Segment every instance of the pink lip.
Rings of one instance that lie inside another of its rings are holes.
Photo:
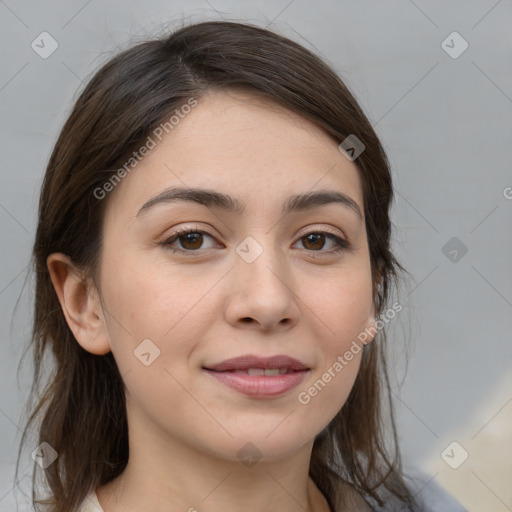
[[[296,387],[310,370],[306,365],[296,359],[283,355],[265,358],[249,355],[230,359],[218,364],[202,368],[219,382],[235,390],[251,397],[264,398],[276,397]],[[269,376],[263,375],[250,375],[243,372],[249,369],[282,369],[286,369],[287,373]]]
[[[246,370],[252,368],[272,369],[281,368],[286,368],[292,371],[309,370],[309,369],[305,364],[298,360],[285,355],[278,355],[270,357],[261,357],[250,355],[241,356],[226,360],[218,364],[205,366],[205,369],[209,370],[213,370],[218,372],[227,371]]]
[[[303,379],[309,370],[297,371],[281,375],[271,376],[254,376],[246,374],[230,372],[218,372],[210,370],[204,370],[210,375],[222,383],[246,395],[259,398],[274,397],[282,394],[296,387]]]

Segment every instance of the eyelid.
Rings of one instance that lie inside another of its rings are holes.
[[[332,235],[342,239],[348,243],[348,238],[345,234],[341,229],[332,227],[328,225],[323,225],[322,227],[314,228],[310,225],[304,228],[304,232],[302,235],[302,229],[297,237],[299,239],[311,233],[328,233]]]
[[[178,227],[174,227],[166,230],[164,234],[160,238],[165,242],[171,238],[185,234],[191,232],[195,232],[207,235],[217,240],[223,236],[217,231],[210,228],[206,228],[197,224],[193,223],[189,225],[178,225]]]
[[[310,226],[303,228],[296,237],[296,241],[292,244],[294,245],[310,234],[320,234],[331,235],[337,245],[337,248],[326,251],[321,250],[317,251],[310,251],[306,250],[306,252],[314,257],[320,257],[345,251],[350,250],[352,247],[350,242],[341,230],[329,226],[314,228]],[[177,229],[173,232],[165,237],[159,244],[174,253],[178,253],[199,256],[211,247],[206,249],[189,250],[171,247],[171,244],[176,242],[180,237],[190,233],[199,233],[210,237],[218,244],[217,236],[198,226],[185,226]]]
[[[339,232],[334,232],[329,229],[322,228],[318,229],[310,229],[304,233],[298,236],[297,240],[293,245],[299,243],[302,239],[310,234],[322,234],[334,241],[336,247],[329,250],[309,250],[303,249],[309,258],[328,258],[329,256],[338,255],[353,250],[353,246],[350,242],[344,235],[340,235]]]
[[[171,243],[175,243],[180,237],[190,233],[197,233],[208,236],[213,239],[217,246],[222,243],[218,241],[219,237],[202,228],[194,226],[189,226],[185,227],[181,227],[177,229],[169,234],[164,236],[162,240],[157,244],[162,245],[173,252],[190,254],[195,253],[200,254],[200,252],[205,252],[200,249],[194,251],[171,247]]]

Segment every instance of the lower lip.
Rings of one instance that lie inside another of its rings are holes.
[[[205,372],[212,376],[218,381],[239,392],[248,396],[259,398],[267,398],[279,396],[289,391],[299,385],[309,370],[299,371],[273,376],[255,376],[241,373],[225,372],[217,372],[205,369]]]

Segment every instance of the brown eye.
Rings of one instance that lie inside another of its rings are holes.
[[[180,242],[181,247],[188,250],[192,250],[199,249],[203,242],[203,235],[200,233],[187,233],[189,234],[181,235],[178,239]]]
[[[299,239],[297,243],[302,243],[302,248],[310,252],[312,256],[328,256],[348,249],[351,247],[349,242],[334,234],[329,232],[310,232]]]
[[[177,232],[160,244],[165,247],[165,248],[174,252],[179,252],[183,253],[192,252],[199,252],[199,249],[209,249],[215,246],[215,239],[208,233],[194,229],[185,229]],[[210,245],[208,245],[208,239],[210,239]],[[206,248],[204,246],[206,242]]]
[[[325,244],[325,240],[326,238],[324,234],[320,233],[311,233],[300,239],[303,240],[303,244],[306,249],[315,250],[319,250],[323,248]]]

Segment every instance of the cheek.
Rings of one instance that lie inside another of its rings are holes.
[[[141,258],[136,266],[128,260],[114,267],[105,261],[105,270],[111,270],[110,279],[106,280],[103,292],[109,312],[109,333],[114,357],[125,385],[128,400],[132,400],[145,415],[164,425],[173,425],[177,408],[183,404],[195,405],[186,391],[188,373],[187,361],[201,327],[193,320],[203,304],[197,302],[202,290],[199,286],[190,286],[190,277],[185,273],[176,273],[172,280],[162,277],[162,272],[156,266],[145,264]],[[199,416],[202,411],[198,408],[195,412]]]
[[[105,258],[104,269],[109,278],[105,279],[104,294],[112,311],[116,311],[119,323],[123,321],[126,325],[125,331],[129,332],[135,337],[153,337],[160,339],[185,317],[193,305],[201,291],[201,284],[195,282],[187,272],[176,271],[169,275],[169,270],[165,272],[158,264],[154,264],[151,258],[139,257],[126,258],[114,265],[114,258]]]
[[[115,258],[104,258],[104,275],[110,278],[104,280],[103,293],[105,300],[112,351],[123,376],[132,370],[141,371],[141,365],[151,360],[151,372],[147,372],[148,378],[152,379],[156,368],[160,373],[166,368],[175,373],[176,378],[182,378],[186,372],[186,362],[204,333],[212,324],[215,311],[211,303],[213,296],[209,291],[218,279],[213,273],[209,276],[175,269],[164,269],[152,263],[150,258],[139,257],[137,261],[125,259],[114,266]]]
[[[297,414],[296,418],[303,418],[299,425],[303,438],[312,432],[316,435],[327,427],[343,407],[352,389],[359,370],[362,352],[351,356],[351,361],[340,362],[344,356],[334,360],[315,373],[315,377],[298,391],[296,403]]]
[[[357,336],[367,328],[372,304],[371,274],[362,268],[360,272],[339,273],[335,280],[315,280],[318,286],[312,287],[312,279],[307,288],[314,291],[307,293],[307,304],[317,320],[316,324],[320,327],[317,332],[323,334],[315,337],[321,349],[321,362],[312,379],[298,391],[297,401],[300,407],[305,408],[309,423],[323,421],[322,429],[332,420],[342,407],[349,395],[359,371],[363,351],[363,347]]]
[[[340,273],[331,279],[313,279],[303,288],[302,295],[305,299],[305,303],[318,320],[324,334],[323,339],[325,343],[325,356],[332,356],[333,351],[338,353],[345,350],[351,343],[367,326],[371,314],[372,300],[372,288],[370,271]],[[333,361],[325,361],[329,363]]]

